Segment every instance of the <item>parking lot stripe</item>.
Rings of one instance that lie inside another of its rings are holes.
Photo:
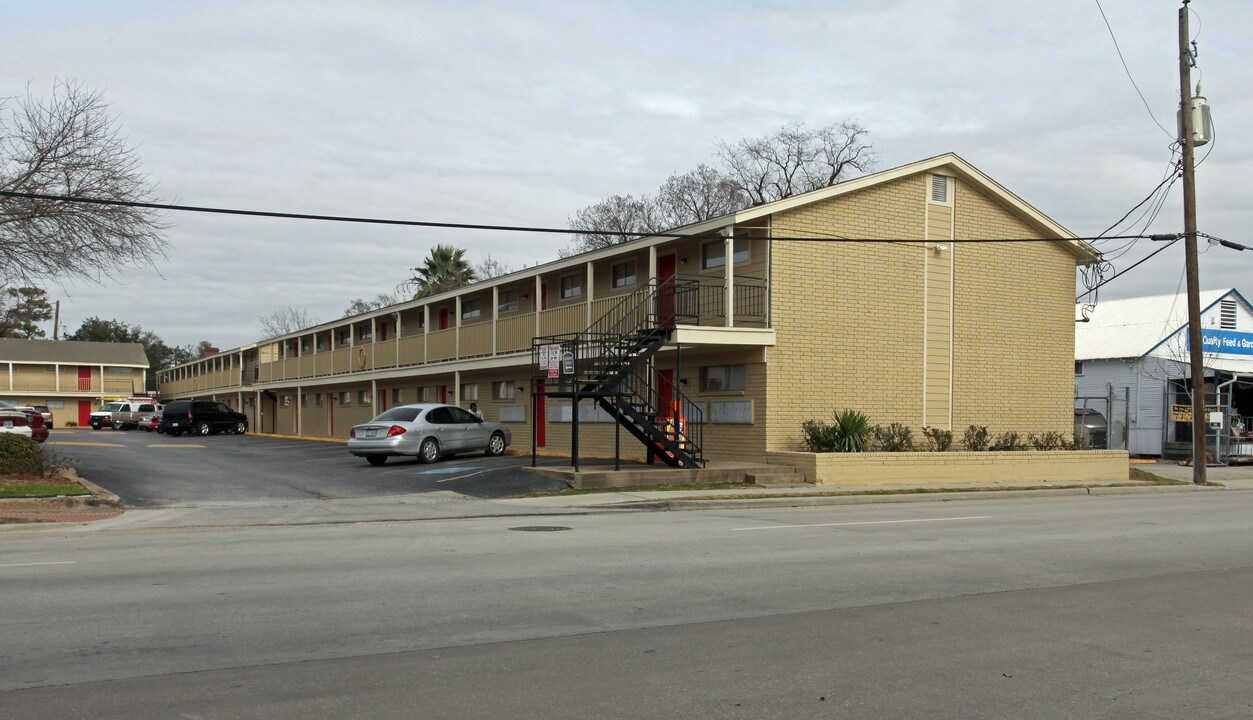
[[[0,565],[0,568],[17,567],[26,567],[51,565],[72,564],[76,564],[76,561],[57,561],[53,562],[45,562],[23,563],[6,564]]]
[[[207,446],[200,444],[185,444],[179,443],[175,444],[167,443],[153,443],[145,446],[151,448],[197,448],[202,449]]]
[[[66,441],[48,441],[48,445],[78,446],[87,447],[127,447],[123,444],[113,443],[89,442]]]

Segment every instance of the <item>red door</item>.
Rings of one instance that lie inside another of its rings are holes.
[[[448,329],[449,325],[449,310],[446,308],[441,308],[439,314],[439,329],[442,330]]]
[[[90,400],[78,400],[78,423],[79,427],[87,427],[90,423],[90,414],[92,410],[92,404]],[[87,382],[91,382],[89,378]]]
[[[447,403],[447,394],[448,387],[445,385],[439,385],[439,401],[442,405]]]
[[[535,434],[537,447],[542,447],[546,446],[546,398],[544,394],[545,382],[544,378],[536,378],[536,395],[535,416],[533,420],[536,424]]]
[[[387,390],[384,388],[380,388],[379,392],[380,396],[381,411],[386,411],[388,408]]]
[[[92,377],[91,366],[78,366],[77,376],[78,378],[78,390],[82,392],[88,392],[92,391],[91,382]]]
[[[658,308],[659,324],[664,327],[673,325],[675,312],[675,291],[676,255],[671,254],[657,257],[658,287]]]
[[[388,323],[383,321],[378,327],[380,337],[378,341],[383,342],[388,339]]]

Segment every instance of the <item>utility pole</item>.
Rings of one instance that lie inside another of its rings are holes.
[[[58,299],[55,304],[55,309],[53,335],[53,340],[55,341],[59,340],[59,334],[60,324],[59,320],[60,314],[60,302]]]
[[[1182,157],[1182,170],[1188,316],[1192,395],[1193,483],[1200,485],[1205,484],[1207,466],[1204,367],[1199,291],[1199,269],[1196,220],[1192,99],[1190,69],[1193,62],[1188,26],[1190,0],[1184,0],[1178,12],[1179,23],[1180,79],[1181,97],[1180,102]]]

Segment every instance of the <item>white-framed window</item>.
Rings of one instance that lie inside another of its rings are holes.
[[[372,405],[372,393],[367,390],[360,390],[357,394],[357,403],[362,406],[368,406]]]
[[[106,374],[117,375],[133,375],[133,369],[125,367],[106,367],[105,370]]]
[[[561,278],[560,283],[560,299],[568,299],[581,297],[581,276],[577,274]]]
[[[391,401],[394,405],[398,405],[403,404],[402,396],[402,392],[401,388],[393,388],[391,391]]]
[[[319,392],[315,394],[315,407],[323,407],[323,394]]]
[[[513,381],[499,381],[492,383],[492,398],[495,400],[512,400],[515,396],[515,387]]]
[[[300,407],[304,408],[308,407],[308,397],[307,393],[301,393],[300,396]]]
[[[471,299],[462,301],[461,315],[462,321],[479,319],[481,316],[481,303],[479,299]]]
[[[725,365],[721,366],[708,366],[701,369],[701,390],[707,392],[732,391],[744,390],[746,386],[744,365]]]
[[[339,330],[339,345],[349,345],[351,342],[352,334],[351,329],[347,328]]]
[[[49,373],[56,373],[56,367],[55,363],[50,365],[44,365],[44,372]]]
[[[478,384],[470,383],[472,384],[460,384],[460,399],[463,401],[478,401]]]
[[[370,325],[359,325],[358,332],[358,341],[370,341],[372,338],[372,331]]]
[[[702,269],[711,269],[724,267],[726,262],[725,253],[725,241],[720,239],[704,243],[702,247]],[[747,263],[751,258],[749,237],[736,237],[733,242],[733,260],[736,265]]]
[[[316,352],[323,352],[327,349],[326,346],[326,338],[318,336],[315,344]]]
[[[519,308],[518,297],[518,292],[515,288],[514,290],[500,290],[498,296],[498,313],[516,312]]]
[[[426,402],[430,402],[431,394],[430,387],[426,386],[421,386],[416,389],[417,402],[425,403]]]
[[[619,288],[636,285],[636,262],[632,260],[612,265],[612,288]]]
[[[338,404],[342,407],[346,407],[351,405],[351,393],[347,391],[341,391],[338,395]]]
[[[1075,375],[1083,375],[1083,361],[1076,360],[1074,364],[1074,371]]]

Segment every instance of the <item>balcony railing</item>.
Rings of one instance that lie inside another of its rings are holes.
[[[439,330],[403,334],[400,338],[336,348],[249,366],[244,373],[250,384],[297,380],[375,370],[408,367],[453,360],[532,351],[533,337],[583,332],[589,328],[589,317],[593,323],[603,323],[625,296],[617,295],[588,302],[576,303],[539,311],[515,314],[498,319]],[[740,327],[767,327],[767,288],[764,280],[737,280],[733,287],[735,316],[734,325]],[[701,283],[692,297],[695,305],[691,318],[699,316],[701,325],[727,325],[725,316],[726,294],[724,285]],[[167,394],[238,387],[239,369],[165,382],[162,388]],[[680,325],[688,322],[686,316],[674,318]]]

